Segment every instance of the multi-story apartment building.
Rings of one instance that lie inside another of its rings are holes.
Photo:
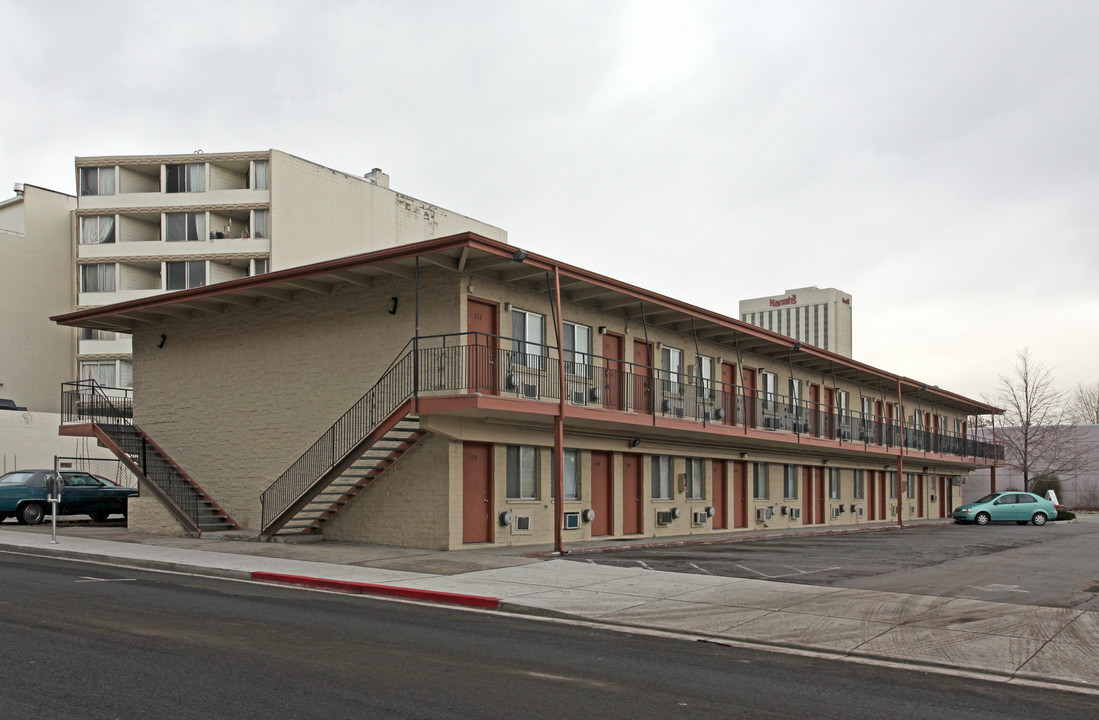
[[[780,295],[742,300],[739,304],[740,320],[848,357],[852,357],[852,312],[850,295],[834,288],[820,289],[814,286],[789,290]]]
[[[76,207],[76,197],[21,182],[15,186],[16,197],[0,202],[0,291],[4,294],[0,307],[0,327],[5,341],[0,355],[0,398],[10,399],[33,412],[59,413],[60,408],[59,381],[72,378],[74,346],[73,331],[50,322],[49,317],[72,308],[73,299],[69,277],[72,264],[70,238],[71,213]]]
[[[801,526],[841,527],[948,516],[959,497],[959,477],[994,463],[1000,449],[971,435],[971,417],[999,412],[996,408],[751,324],[475,234],[463,234],[71,313],[54,319],[70,327],[134,333],[134,401],[115,402],[84,385],[67,393],[65,434],[93,434],[143,474],[142,495],[130,503],[130,527],[148,532],[199,533],[232,526],[267,538],[286,533],[322,534],[329,539],[453,549],[477,543],[528,544],[610,537],[697,535]]]
[[[377,168],[361,177],[326,168],[278,150],[252,152],[76,158],[78,198],[73,239],[73,287],[77,309],[143,299],[174,291],[194,288],[469,230],[506,243],[506,231],[390,190],[388,176]],[[107,330],[79,329],[78,376],[115,387],[130,387],[133,378],[130,335]]]

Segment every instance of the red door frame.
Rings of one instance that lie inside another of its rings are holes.
[[[737,383],[736,380],[736,364],[722,361],[721,372],[721,377],[723,397],[723,408],[725,413],[725,417],[722,422],[727,425],[734,425],[737,423],[736,402]]]
[[[814,519],[816,524],[821,524],[825,522],[825,469],[821,467],[812,468],[814,477],[814,494],[815,506]]]
[[[603,336],[603,354],[606,360],[606,367],[604,371],[604,407],[609,409],[623,410],[625,401],[624,382],[625,376],[623,372],[625,338],[621,335],[608,332]]]
[[[490,394],[494,395],[498,393],[498,374],[497,370],[498,344],[498,313],[497,304],[467,296],[467,333],[470,356],[468,364],[468,386],[470,392]],[[478,314],[479,309],[484,316]]]
[[[813,524],[813,510],[815,506],[812,495],[813,484],[812,481],[812,468],[808,467],[802,467],[802,500],[801,517],[802,525]]]
[[[493,496],[492,489],[493,468],[492,455],[492,445],[485,443],[463,442],[463,543],[493,542],[494,525],[492,521]]]
[[[725,460],[713,460],[712,465],[712,501],[714,509],[712,524],[713,529],[728,529],[727,499],[728,495],[727,478],[727,464]]]
[[[613,483],[611,482],[612,468],[610,453],[593,451],[590,456],[591,476],[591,507],[595,515],[590,528],[591,536],[600,536],[613,535]]]
[[[744,384],[742,390],[743,393],[745,425],[751,428],[755,428],[757,424],[757,420],[756,405],[755,401],[757,393],[756,388],[756,372],[754,368],[747,368],[742,366],[741,370]]]
[[[734,528],[746,528],[748,524],[748,514],[747,510],[748,498],[747,465],[746,461],[733,461],[733,522]]]
[[[874,520],[877,516],[877,471],[866,471],[866,476],[868,494],[867,499],[867,520]]]
[[[635,454],[623,454],[622,486],[623,514],[623,535],[643,533],[643,487],[642,456]]]
[[[809,383],[809,406],[810,432],[813,437],[820,437],[820,388],[819,384]]]
[[[633,349],[633,362],[631,369],[633,380],[633,396],[630,403],[630,410],[650,415],[653,411],[652,356],[652,347],[650,343],[634,338]]]

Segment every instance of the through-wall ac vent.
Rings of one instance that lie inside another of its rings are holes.
[[[530,531],[530,516],[515,516],[515,524],[514,526],[517,531]]]
[[[584,390],[574,390],[571,394],[571,400],[573,404],[582,405],[586,404],[587,400],[587,395]]]
[[[708,522],[710,515],[704,510],[702,511],[697,511],[693,513],[693,523],[697,525],[704,525]]]
[[[524,398],[536,399],[539,397],[538,386],[532,383],[524,383],[522,387],[522,394]]]
[[[757,520],[761,522],[765,522],[770,521],[773,517],[774,513],[774,509],[771,507],[765,507],[761,508],[757,508]]]
[[[670,525],[673,520],[673,515],[671,511],[658,511],[656,515],[656,519],[657,525]]]
[[[685,416],[685,412],[683,407],[677,406],[673,409],[673,414],[675,418],[679,419],[683,419]]]
[[[837,507],[832,507],[832,519],[838,519],[842,511],[842,506]]]
[[[858,506],[857,511],[858,516],[864,516],[865,512],[863,507],[859,507]]]
[[[580,512],[570,512],[564,514],[564,530],[575,530],[580,528]]]

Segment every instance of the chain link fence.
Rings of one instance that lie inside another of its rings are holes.
[[[105,478],[116,483],[121,486],[136,489],[138,488],[138,478],[130,471],[128,467],[119,460],[112,458],[98,458],[56,457],[57,469],[87,472]]]

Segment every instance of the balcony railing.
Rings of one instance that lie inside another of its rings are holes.
[[[1003,459],[1003,448],[965,435],[937,432],[924,427],[749,388],[594,355],[565,354],[565,400],[570,405],[658,416],[710,425],[743,427],[870,446],[895,447],[984,460]],[[513,339],[476,333],[419,337],[415,393],[422,397],[472,393],[546,401],[560,401],[557,348],[525,342],[519,347]]]
[[[131,425],[133,416],[133,395],[131,389],[110,387],[101,385],[94,379],[75,381],[62,383],[61,411],[63,423],[90,423],[112,425]]]

